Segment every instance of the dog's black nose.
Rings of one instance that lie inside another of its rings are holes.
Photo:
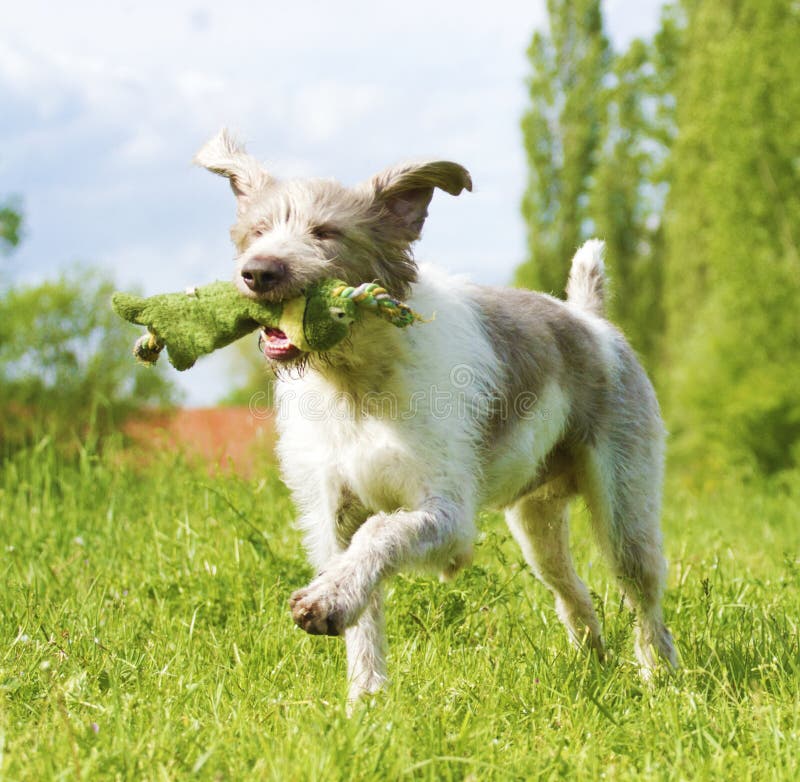
[[[286,264],[277,257],[262,257],[258,256],[250,259],[244,264],[241,270],[241,276],[248,288],[256,293],[266,293],[278,285],[286,277]]]

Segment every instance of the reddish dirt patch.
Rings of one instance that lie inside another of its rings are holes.
[[[257,418],[248,407],[221,407],[216,408],[178,409],[171,411],[155,411],[142,414],[126,423],[124,430],[138,448],[161,451],[168,450],[183,452],[188,458],[205,461],[211,468],[231,469],[248,475],[272,453],[275,438],[272,414],[266,415],[260,412]]]

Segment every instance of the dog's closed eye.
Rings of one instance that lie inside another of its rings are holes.
[[[271,223],[265,220],[261,220],[253,226],[250,230],[250,235],[254,238],[259,238],[267,234],[271,231],[273,227]]]
[[[315,239],[322,241],[335,239],[341,236],[341,231],[332,225],[326,224],[323,224],[310,227],[310,232]]]

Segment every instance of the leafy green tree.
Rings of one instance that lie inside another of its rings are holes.
[[[604,108],[602,87],[609,68],[609,47],[604,34],[599,0],[548,0],[549,34],[535,33],[528,54],[532,69],[529,82],[530,108],[522,120],[524,142],[529,164],[529,182],[521,207],[528,229],[528,260],[517,269],[516,280],[518,284],[550,292],[560,292],[564,288],[571,258],[580,242],[589,236],[588,193],[601,135]]]
[[[661,216],[669,184],[667,179],[669,154],[676,131],[673,100],[674,74],[681,43],[680,27],[673,7],[667,7],[663,15],[661,29],[652,42],[634,41],[624,53],[615,57],[605,96],[605,117],[602,143],[592,181],[590,213],[595,233],[606,241],[608,267],[611,279],[610,316],[623,330],[651,370],[655,369],[664,328],[663,293],[664,236]]]
[[[796,310],[800,295],[800,86],[799,5],[791,0],[685,0],[667,5],[660,30],[652,42],[635,42],[609,66],[597,4],[550,2],[550,35],[535,35],[529,54],[532,64],[531,107],[522,124],[532,173],[523,208],[529,227],[530,257],[517,274],[517,282],[552,291],[561,290],[573,248],[591,232],[606,239],[612,284],[610,316],[622,326],[665,389],[674,453],[719,469],[736,463],[768,474],[800,463],[800,322]],[[577,45],[570,32],[581,30]]]
[[[666,366],[671,424],[680,450],[704,459],[711,467],[723,467],[733,461],[769,473],[800,463],[800,206],[800,45],[800,5],[790,0],[718,0],[686,3],[686,40],[676,79],[677,122],[680,129],[670,161],[671,182],[666,223],[667,256],[665,302],[667,317]]]
[[[166,405],[172,401],[174,393],[161,368],[150,369],[137,366],[131,354],[131,347],[140,330],[119,319],[110,308],[111,282],[90,269],[79,269],[56,280],[33,286],[12,287],[0,297],[0,441],[7,448],[23,443],[32,436],[51,434],[60,440],[108,432],[132,412],[146,405]]]
[[[530,83],[531,107],[522,124],[530,165],[530,182],[522,208],[529,228],[530,256],[517,272],[517,283],[550,291],[562,290],[574,249],[591,234],[604,238],[608,246],[607,258],[612,284],[608,314],[620,325],[652,370],[655,366],[664,324],[662,303],[663,269],[663,227],[660,219],[668,186],[666,176],[669,151],[675,132],[674,102],[671,94],[680,41],[677,9],[669,6],[663,14],[661,30],[652,42],[634,41],[626,52],[614,56],[603,37],[599,3],[549,3],[551,36],[536,34],[529,52],[534,72]]]

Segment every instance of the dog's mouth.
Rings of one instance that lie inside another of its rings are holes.
[[[299,357],[302,353],[301,349],[293,345],[285,333],[278,328],[264,327],[261,332],[259,343],[263,354],[270,360],[280,362],[289,361]]]

